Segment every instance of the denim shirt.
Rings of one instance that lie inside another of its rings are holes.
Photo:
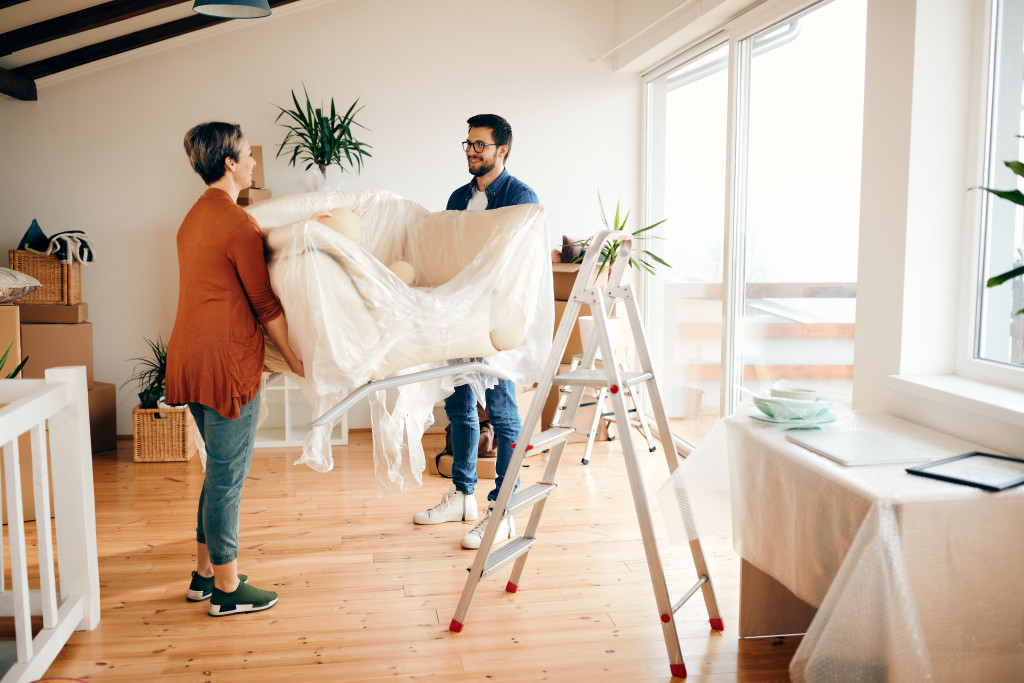
[[[487,210],[522,204],[539,203],[537,195],[529,186],[509,174],[507,169],[503,169],[501,174],[484,190],[487,198]],[[470,182],[454,191],[448,201],[446,210],[466,210],[472,195],[477,178],[473,178]]]

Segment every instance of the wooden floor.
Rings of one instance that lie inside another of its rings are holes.
[[[580,445],[570,446],[561,468],[558,490],[548,503],[539,543],[532,552],[517,594],[505,593],[507,569],[483,579],[462,634],[447,631],[474,554],[458,547],[469,525],[414,526],[411,515],[438,502],[449,481],[427,474],[422,488],[385,499],[376,498],[369,433],[352,433],[350,446],[335,448],[336,470],[323,475],[293,464],[295,449],[258,449],[243,494],[239,567],[254,585],[279,591],[280,603],[267,612],[215,619],[206,614],[208,603],[186,603],[184,595],[194,561],[194,511],[203,476],[199,462],[134,464],[125,440],[117,452],[95,456],[96,506],[102,600],[101,622],[95,631],[75,633],[47,674],[96,681],[364,681],[395,680],[478,681],[667,682],[672,678],[618,441],[597,443],[589,467],[579,464]],[[724,633],[710,631],[700,593],[677,614],[690,681],[784,681],[798,638],[740,641],[736,635],[739,568],[728,539],[705,539],[705,548],[726,626]],[[675,598],[694,583],[694,570],[685,547],[670,546],[666,534],[662,545]],[[651,501],[669,473],[660,449],[642,456]],[[523,483],[538,480],[547,455],[529,458]],[[441,450],[443,437],[427,436],[427,454]],[[482,505],[490,481],[476,491]]]

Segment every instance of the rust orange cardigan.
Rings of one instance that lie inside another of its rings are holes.
[[[222,190],[209,188],[186,215],[177,235],[179,270],[179,297],[175,323],[168,345],[166,384],[166,403],[174,405],[196,402],[211,408],[227,419],[237,419],[241,408],[258,394],[264,359],[264,340],[259,324],[271,321],[282,313],[281,304],[271,287],[265,261],[263,239],[257,222]]]

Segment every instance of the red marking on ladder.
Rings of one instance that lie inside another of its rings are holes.
[[[668,623],[670,620],[670,616],[667,614],[661,614],[661,619],[664,623]]]
[[[687,673],[685,664],[682,663],[678,664],[670,664],[670,671],[672,676],[682,678],[687,678]]]
[[[455,633],[462,632],[463,624],[454,619],[450,622],[449,630],[452,632],[457,632]]]
[[[710,625],[713,630],[721,631],[724,630],[724,626],[722,618],[710,618],[709,621]]]
[[[610,392],[613,394],[617,394],[619,392],[619,388],[618,385],[612,385],[610,388]]]
[[[509,581],[506,586],[506,591],[510,593],[516,593],[518,589],[518,586],[510,581]]]

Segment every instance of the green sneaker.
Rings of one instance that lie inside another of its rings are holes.
[[[233,593],[226,593],[214,587],[212,593],[209,614],[216,617],[266,610],[274,606],[279,599],[277,593],[256,588],[243,581]]]
[[[187,601],[194,602],[205,601],[211,597],[214,586],[214,577],[202,577],[193,570],[191,581],[186,596]],[[238,574],[240,582],[246,582],[247,576],[243,574]]]

